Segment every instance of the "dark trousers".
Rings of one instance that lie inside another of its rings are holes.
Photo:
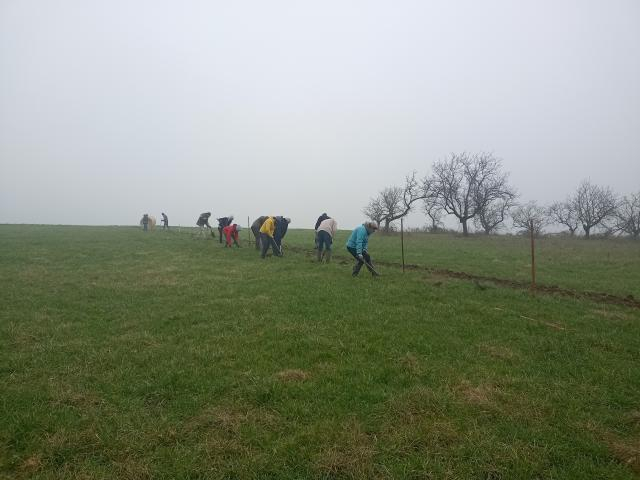
[[[218,225],[219,239],[219,243],[222,243],[223,241],[223,228],[225,227],[219,226]]]
[[[266,234],[260,232],[260,239],[262,247],[261,254],[261,258],[265,258],[270,246],[271,247],[274,255],[281,256],[279,248],[273,238]]]
[[[361,261],[361,260],[357,258],[357,253],[356,249],[351,247],[347,247],[347,249],[351,255],[355,258],[357,263],[353,268],[352,276],[357,276],[361,268],[365,263]],[[362,255],[367,264],[367,268],[373,275],[374,273],[369,266],[372,262],[368,252],[364,251],[363,250]]]
[[[256,227],[252,226],[251,229],[255,239],[255,248],[256,250],[260,250],[260,230],[259,232],[260,227]]]

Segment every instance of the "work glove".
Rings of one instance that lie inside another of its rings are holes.
[[[358,254],[357,257],[358,260],[362,262],[364,262],[364,258],[362,254]]]

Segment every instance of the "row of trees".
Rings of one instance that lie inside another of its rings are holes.
[[[442,219],[447,215],[454,216],[462,224],[463,235],[468,235],[471,222],[477,229],[489,234],[497,232],[510,216],[514,227],[540,234],[547,225],[558,224],[566,227],[573,236],[581,227],[587,239],[597,227],[609,234],[625,234],[640,238],[640,192],[620,198],[609,188],[593,184],[588,180],[584,180],[575,192],[565,200],[545,207],[533,202],[518,204],[518,193],[508,180],[509,174],[503,171],[501,161],[489,153],[469,154],[470,153],[454,154],[432,165],[432,174],[419,180],[415,171],[406,177],[404,185],[385,188],[369,201],[362,211],[369,219],[378,223],[385,232],[391,231],[394,222],[407,215],[420,203],[429,221],[431,230],[437,230],[443,227]]]

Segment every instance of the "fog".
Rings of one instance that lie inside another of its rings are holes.
[[[351,228],[363,220],[362,208],[381,188],[400,183],[409,171],[427,174],[431,164],[452,152],[492,152],[501,159],[523,201],[535,199],[542,203],[564,199],[585,177],[623,194],[640,190],[640,4],[637,0],[469,1],[185,1],[1,0],[0,5],[0,223],[137,224],[143,213],[167,212],[171,224],[193,225],[200,212],[211,211],[214,217],[233,214],[242,222],[263,214],[290,216],[293,228],[310,228],[322,211],[336,218],[341,228]],[[426,223],[425,217],[414,212],[408,222],[415,227]]]

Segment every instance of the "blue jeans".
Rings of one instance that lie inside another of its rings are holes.
[[[325,248],[327,251],[331,251],[332,242],[332,238],[330,234],[325,231],[321,230],[317,232],[317,248],[321,253]]]

